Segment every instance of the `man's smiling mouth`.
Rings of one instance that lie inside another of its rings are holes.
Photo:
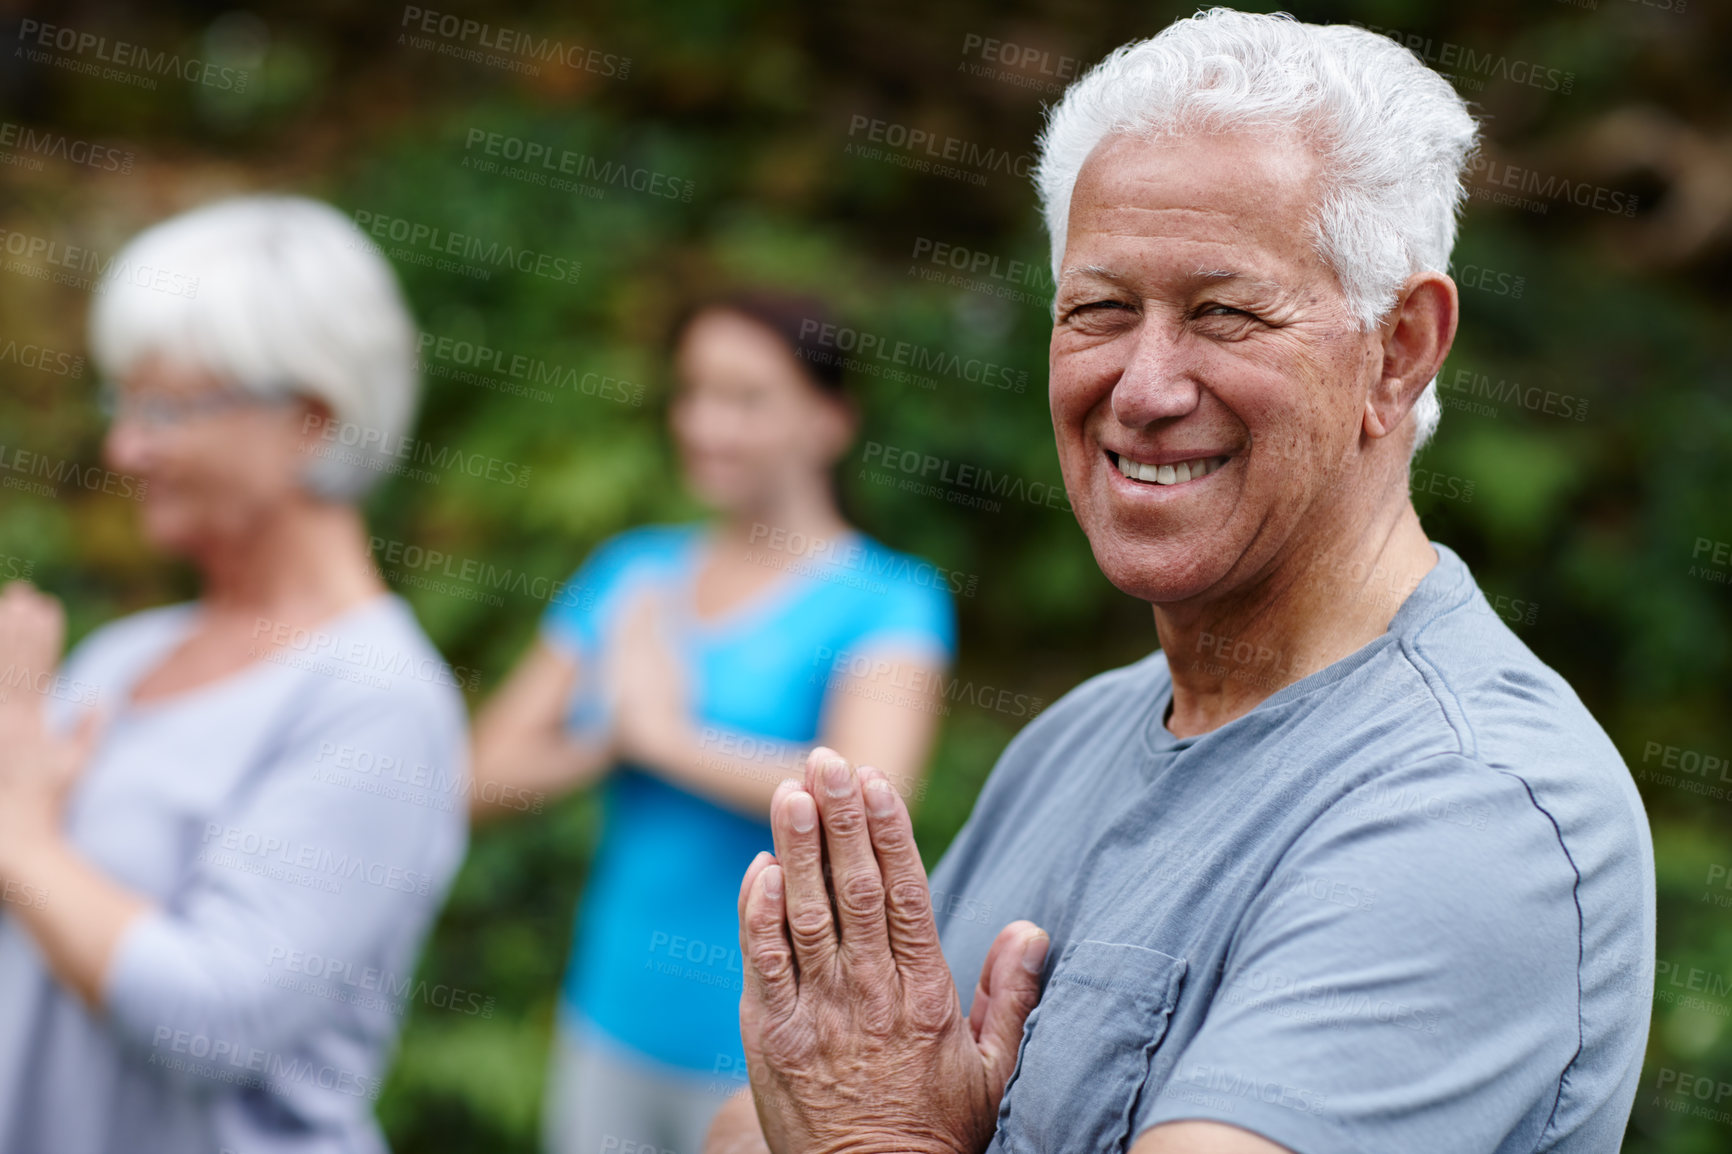
[[[1117,469],[1128,479],[1163,486],[1180,484],[1206,476],[1225,465],[1230,458],[1226,455],[1204,456],[1168,464],[1155,465],[1136,461],[1107,449],[1107,455]]]

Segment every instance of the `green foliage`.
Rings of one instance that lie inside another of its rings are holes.
[[[1047,93],[960,72],[964,35],[1011,36],[1086,60],[1193,8],[1037,4],[1012,18],[984,1],[893,9],[683,1],[651,8],[521,6],[480,16],[634,57],[628,81],[549,71],[532,78],[396,46],[395,11],[376,18],[319,5],[263,12],[273,38],[255,98],[238,112],[207,95],[149,102],[60,75],[44,80],[37,119],[71,132],[127,136],[173,194],[151,199],[135,184],[91,182],[63,169],[11,178],[5,226],[59,230],[111,246],[174,204],[233,183],[211,157],[238,160],[253,182],[304,189],[343,206],[582,262],[574,284],[503,269],[482,280],[422,265],[413,247],[393,256],[429,345],[419,438],[528,468],[523,487],[445,470],[434,483],[392,478],[368,507],[376,536],[558,582],[604,537],[635,524],[701,515],[679,488],[664,431],[667,327],[686,300],[711,288],[758,281],[823,290],[860,330],[1027,373],[1021,393],[938,373],[931,387],[859,373],[863,439],[1050,485],[1059,480],[1045,393],[1046,308],[991,290],[1043,291],[1048,259],[1030,188],[1018,176],[992,173],[981,186],[855,154],[848,129],[858,114],[934,129],[1018,155],[1028,153]],[[1520,296],[1464,287],[1462,332],[1445,374],[1466,370],[1586,401],[1582,420],[1504,402],[1492,417],[1451,408],[1419,466],[1442,481],[1415,495],[1430,533],[1463,554],[1487,591],[1523,604],[1517,631],[1583,695],[1638,775],[1654,829],[1660,876],[1659,955],[1675,974],[1732,975],[1732,920],[1702,879],[1732,860],[1732,780],[1699,782],[1724,796],[1662,782],[1651,744],[1732,755],[1730,586],[1692,551],[1732,537],[1732,385],[1726,365],[1725,282],[1709,265],[1638,260],[1660,188],[1633,222],[1559,203],[1542,215],[1471,202],[1455,261],[1523,278]],[[485,1016],[414,1002],[380,1113],[398,1151],[532,1150],[555,994],[600,816],[590,795],[481,828],[421,965],[422,978],[491,1000]],[[1088,675],[1139,657],[1156,643],[1147,608],[1107,584],[1068,512],[1012,498],[994,512],[907,493],[870,468],[859,449],[840,473],[847,508],[868,533],[977,580],[961,600],[961,679],[1050,701]],[[1695,51],[1718,37],[1629,4],[1508,6],[1346,0],[1293,6],[1302,17],[1360,20],[1573,68],[1576,94],[1559,98],[1494,82],[1475,96],[1499,149],[1543,155],[1581,126],[1625,105],[1724,106],[1727,74]],[[68,603],[75,636],[120,613],[192,594],[190,575],[140,548],[128,501],[70,487],[55,501],[0,490],[0,549]],[[1732,995],[1660,1000],[1627,1151],[1705,1151],[1725,1146],[1719,1123],[1667,1111],[1654,1083],[1662,1067],[1732,1081]],[[493,691],[529,641],[546,598],[459,582],[430,585],[404,567],[391,577],[453,664],[481,671],[480,697]],[[998,754],[1026,717],[958,702],[944,721],[917,827],[929,865],[955,833]],[[93,463],[101,434],[87,377],[69,381],[7,365],[0,442]],[[521,139],[690,185],[689,201],[602,183],[599,198],[486,170],[475,133]],[[81,348],[82,294],[9,276],[0,319],[61,348]],[[438,340],[479,344],[553,369],[548,402],[463,380]],[[988,291],[919,276],[920,237],[1033,265],[1041,284],[976,277]],[[161,15],[153,44],[195,36],[194,19]],[[636,403],[601,396],[600,378],[623,382]]]

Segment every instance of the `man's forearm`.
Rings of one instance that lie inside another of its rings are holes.
[[[751,1090],[747,1087],[729,1098],[718,1112],[708,1132],[704,1147],[704,1154],[770,1154],[759,1123]]]

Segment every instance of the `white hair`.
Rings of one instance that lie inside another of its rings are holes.
[[[1307,25],[1286,14],[1264,15],[1214,8],[1180,20],[1150,39],[1121,46],[1072,85],[1051,112],[1039,142],[1040,156],[1034,175],[1051,241],[1054,282],[1058,284],[1073,186],[1087,157],[1107,136],[1259,131],[1298,133],[1322,159],[1323,190],[1312,226],[1314,247],[1338,278],[1349,308],[1366,332],[1377,327],[1408,277],[1422,271],[1446,272],[1465,193],[1461,177],[1476,145],[1477,123],[1450,84],[1406,48],[1383,36],[1351,25]],[[1430,438],[1442,414],[1434,377],[1414,406],[1414,453]]]
[[[162,222],[140,233],[113,258],[97,290],[89,323],[94,362],[109,380],[125,376],[144,359],[155,356],[217,373],[245,391],[264,397],[298,395],[323,400],[344,432],[343,452],[311,459],[302,479],[308,490],[326,499],[357,500],[382,476],[390,447],[400,444],[413,419],[419,387],[414,324],[392,270],[375,245],[341,212],[319,201],[294,196],[255,195],[217,201]]]

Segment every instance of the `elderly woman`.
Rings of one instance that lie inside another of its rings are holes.
[[[1408,461],[1438,421],[1432,383],[1454,337],[1458,301],[1446,269],[1475,125],[1456,92],[1408,51],[1369,32],[1214,9],[1119,50],[1074,85],[1051,114],[1038,171],[1056,271],[1049,400],[1067,491],[1103,573],[1150,605],[1161,651],[1081,685],[1017,735],[931,879],[932,889],[1018,918],[1003,928],[934,916],[904,807],[880,775],[820,750],[770,804],[776,849],[749,866],[740,895],[745,982],[740,1015],[753,1090],[721,1111],[710,1149],[1309,1154],[1407,1152],[1610,1154],[1618,1149],[1643,1062],[1654,959],[1654,856],[1641,802],[1617,751],[1577,697],[1495,614],[1460,557],[1425,535],[1408,495]]]
[[[379,457],[329,454],[332,423],[365,431],[353,441],[386,446],[405,432],[418,390],[411,318],[385,261],[337,210],[302,198],[250,197],[210,205],[146,230],[118,256],[93,305],[94,357],[113,385],[107,462],[144,486],[143,531],[152,545],[190,561],[203,582],[198,601],[143,611],[102,627],[78,645],[55,677],[63,629],[58,604],[20,583],[0,594],[0,663],[23,674],[0,709],[0,881],[11,899],[0,907],[0,1150],[9,1154],[384,1151],[372,1112],[423,937],[465,849],[465,729],[461,696],[406,605],[379,584],[355,502],[379,476]],[[385,764],[436,785],[417,795],[367,789]],[[179,272],[197,291],[162,293],[124,270],[149,267]]]

